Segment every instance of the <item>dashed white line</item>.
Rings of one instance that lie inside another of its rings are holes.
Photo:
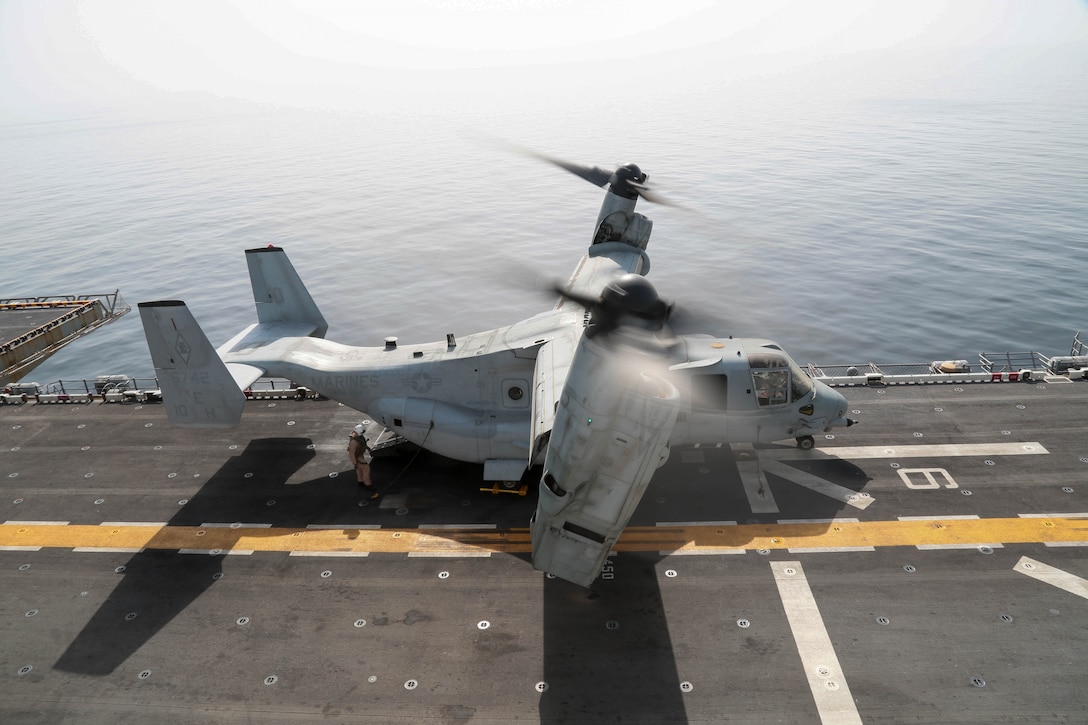
[[[71,521],[46,521],[24,520],[9,520],[4,522],[7,525],[23,525],[46,526],[56,526],[69,525]]]
[[[207,522],[200,524],[200,528],[271,528],[273,524],[269,523],[215,522]]]
[[[965,544],[922,544],[916,545],[916,549],[924,551],[933,550],[968,550],[977,549],[983,546],[987,546],[993,549],[1004,548],[1004,545],[999,543],[986,543],[980,544],[969,543]]]
[[[787,550],[793,554],[830,553],[873,552],[877,550],[872,546],[842,546],[840,547],[791,547]]]
[[[136,547],[73,547],[71,551],[79,553],[140,553],[146,550],[144,548]]]
[[[306,528],[312,530],[376,530],[381,528],[381,524],[309,524]]]
[[[845,517],[841,518],[825,518],[803,519],[779,519],[776,523],[785,525],[798,524],[824,524],[847,523],[859,523],[859,519],[855,517]]]
[[[417,529],[438,529],[457,530],[461,529],[466,530],[493,530],[497,528],[497,524],[483,523],[467,523],[465,524],[420,524]]]

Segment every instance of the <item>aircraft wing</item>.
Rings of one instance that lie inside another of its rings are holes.
[[[534,388],[532,402],[531,439],[532,443],[529,464],[533,465],[542,462],[559,408],[560,399],[568,376],[576,342],[567,336],[559,336],[541,346],[538,353],[534,371]]]

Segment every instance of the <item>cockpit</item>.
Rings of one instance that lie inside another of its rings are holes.
[[[753,389],[759,406],[774,406],[798,401],[810,394],[814,388],[812,379],[799,368],[796,363],[781,351],[775,351],[767,348],[747,354],[753,385]]]

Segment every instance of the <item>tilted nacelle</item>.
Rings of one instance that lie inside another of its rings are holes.
[[[583,335],[575,352],[568,377],[560,398],[544,464],[537,510],[531,523],[534,567],[587,587],[597,576],[604,561],[637,506],[656,469],[667,459],[669,440],[680,406],[680,394],[667,378],[664,361],[633,349],[619,355],[599,338]]]

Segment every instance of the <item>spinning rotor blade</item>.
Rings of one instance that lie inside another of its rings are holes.
[[[613,173],[595,166],[588,166],[566,161],[537,152],[525,149],[525,152],[537,159],[550,163],[599,187],[606,187],[612,179]]]
[[[678,209],[687,210],[687,207],[668,199],[658,192],[651,189],[647,183],[641,183],[628,182],[630,186],[637,190],[640,197],[648,202],[664,206],[674,207]]]
[[[553,282],[548,289],[565,299],[571,301],[592,312],[600,303],[600,299],[590,297],[578,294],[563,286],[557,282]]]
[[[705,309],[697,309],[675,303],[670,306],[667,322],[670,329],[677,335],[702,334],[720,335],[725,324],[725,320],[721,317],[717,317]]]
[[[614,171],[609,171],[596,166],[589,166],[568,161],[527,148],[511,145],[515,149],[524,154],[551,164],[602,188],[610,186],[635,193],[641,198],[649,202],[683,209],[683,206],[668,199],[650,187],[640,170],[635,164],[623,164]]]

